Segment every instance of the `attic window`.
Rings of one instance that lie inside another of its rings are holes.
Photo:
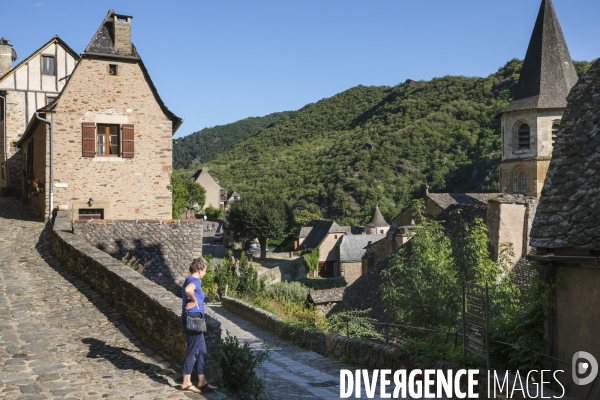
[[[117,76],[118,74],[118,66],[115,64],[109,64],[109,75],[113,76]]]
[[[48,75],[55,75],[55,61],[53,56],[50,56],[42,55],[42,73]]]
[[[52,104],[56,99],[58,97],[56,96],[47,95],[46,98],[46,105]]]
[[[526,150],[530,149],[530,129],[529,125],[525,124],[523,124],[519,127],[518,134],[518,150]]]

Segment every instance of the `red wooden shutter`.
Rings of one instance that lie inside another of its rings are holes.
[[[134,124],[122,124],[122,158],[134,158]]]
[[[96,128],[95,123],[83,122],[82,125],[82,157],[95,157],[96,153]]]

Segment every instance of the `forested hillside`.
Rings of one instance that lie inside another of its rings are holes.
[[[407,81],[394,87],[369,87],[359,86],[282,116],[267,127],[210,162],[211,172],[227,188],[244,194],[253,192],[274,193],[293,207],[319,213],[342,224],[365,224],[377,202],[388,221],[409,204],[412,198],[422,195],[425,183],[429,184],[431,191],[497,191],[497,171],[500,160],[499,122],[493,118],[509,103],[518,80],[522,61],[513,60],[486,78],[448,76],[427,81]],[[584,62],[576,64],[579,74],[587,69],[589,63]]]
[[[212,160],[218,155],[228,150],[238,143],[254,135],[279,119],[287,113],[285,112],[278,112],[262,117],[251,117],[232,123],[220,126],[216,126],[211,128],[206,128],[179,139],[174,139],[173,150],[173,155],[174,167],[178,169],[186,168],[190,167],[193,163],[205,163]]]

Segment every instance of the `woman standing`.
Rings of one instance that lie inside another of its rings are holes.
[[[182,315],[181,320],[182,326],[187,338],[187,349],[182,368],[183,377],[182,390],[196,393],[216,391],[216,387],[208,383],[205,377],[205,371],[207,351],[203,332],[191,332],[186,330],[186,320],[188,315],[192,317],[204,317],[204,302],[205,295],[201,287],[201,280],[206,274],[207,262],[201,257],[193,260],[189,268],[190,275],[185,281],[182,287]],[[191,375],[195,365],[198,375],[198,387],[194,386],[191,381]]]

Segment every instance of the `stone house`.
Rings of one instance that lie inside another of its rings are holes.
[[[131,16],[121,15],[110,10],[85,50],[63,89],[53,102],[38,110],[38,115],[30,120],[23,136],[17,145],[23,152],[23,196],[29,199],[35,211],[47,219],[54,208],[71,210],[72,220],[96,218],[103,219],[171,219],[172,197],[168,188],[172,169],[172,137],[183,120],[170,112],[161,99],[140,56],[131,40]],[[44,188],[43,194],[34,197],[36,186]]]
[[[333,221],[321,220],[316,220],[311,222],[312,228],[303,243],[301,249],[304,251],[312,251],[319,248],[319,267],[318,276],[323,277],[334,277],[339,276],[339,268],[338,257],[336,249],[336,245],[340,236],[347,235],[347,231]]]
[[[206,192],[206,199],[203,205],[198,205],[203,210],[210,206],[211,206],[217,209],[224,206],[227,201],[227,193],[225,189],[220,186],[219,182],[210,175],[208,166],[204,166],[199,170],[197,171],[193,178],[195,182],[204,188]]]
[[[530,244],[537,249],[537,255],[529,255],[530,259],[539,262],[537,267],[545,281],[552,287],[551,310],[545,325],[546,330],[547,354],[558,359],[573,363],[573,372],[586,360],[575,355],[582,350],[600,361],[600,343],[598,339],[600,300],[600,164],[598,157],[600,145],[600,61],[596,61],[570,92],[567,107],[560,127],[531,232]],[[597,398],[600,391],[600,380],[589,379],[578,374],[584,381],[575,383],[569,369],[562,376],[568,395],[577,398]],[[555,363],[554,368],[566,370],[565,365]]]
[[[539,198],[547,172],[556,138],[559,133],[559,126],[566,104],[566,97],[578,78],[551,0],[543,0],[540,9],[529,44],[513,101],[496,117],[501,123],[502,149],[502,161],[500,165],[500,190],[504,193],[520,193]]]
[[[352,283],[361,276],[363,272],[362,259],[368,245],[378,241],[385,236],[382,235],[343,235],[338,241],[336,245],[337,257],[337,265],[339,265],[339,276],[343,276],[348,284]]]
[[[36,110],[54,101],[65,86],[69,77],[73,71],[79,60],[79,55],[72,50],[61,38],[55,36],[23,60],[13,68],[12,63],[18,56],[9,41],[4,38],[0,39],[0,186],[2,194],[20,195],[22,190],[22,153],[18,150],[17,143],[22,136],[29,122],[34,116]]]

